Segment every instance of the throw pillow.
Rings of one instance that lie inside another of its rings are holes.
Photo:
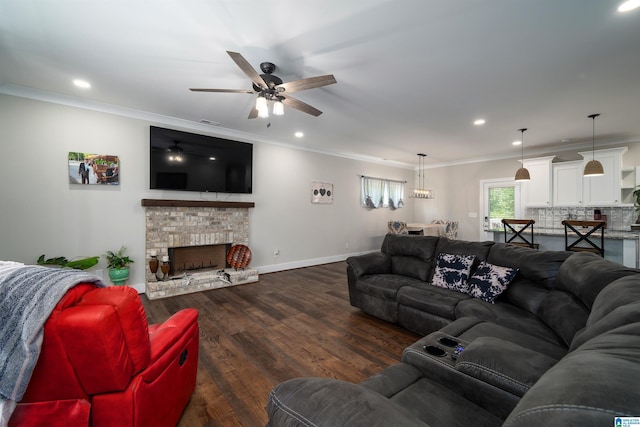
[[[458,292],[467,293],[467,282],[475,256],[473,255],[457,255],[444,253],[440,253],[437,258],[437,262],[432,281],[433,285],[458,291]]]
[[[518,268],[512,268],[495,265],[482,261],[469,281],[467,293],[472,296],[488,302],[493,303],[500,294],[505,291],[518,272]]]

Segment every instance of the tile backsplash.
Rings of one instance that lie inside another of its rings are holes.
[[[594,219],[594,210],[599,209],[601,214],[607,216],[607,228],[610,230],[628,231],[631,224],[634,224],[638,215],[633,207],[606,207],[602,208],[596,207],[555,207],[553,208],[526,208],[525,213],[525,218],[533,218],[536,222],[536,228],[552,228],[563,229],[562,220],[569,219],[590,220]]]

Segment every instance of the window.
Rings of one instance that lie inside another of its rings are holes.
[[[481,202],[481,211],[483,214],[484,220],[482,227],[483,231],[502,229],[501,219],[506,218],[521,218],[522,214],[520,203],[520,184],[515,182],[511,179],[481,180],[481,189],[482,193]]]
[[[371,177],[361,176],[361,205],[368,208],[373,209],[383,207],[387,207],[393,210],[403,207],[404,187],[405,182]]]
[[[504,218],[516,218],[515,211],[515,186],[507,186],[505,187],[493,187],[489,188],[488,193],[489,204],[488,207],[488,216],[490,228],[494,228],[501,227],[501,220]]]

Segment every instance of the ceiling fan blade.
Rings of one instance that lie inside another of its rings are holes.
[[[316,117],[322,114],[322,112],[314,107],[299,100],[288,96],[281,101],[286,105],[293,108],[314,116]]]
[[[241,89],[243,90],[237,89],[219,89],[197,88],[190,88],[191,91],[200,92],[209,92],[230,93],[242,93],[255,94],[255,92],[251,90]]]
[[[239,67],[251,80],[256,86],[260,87],[267,88],[268,86],[264,80],[257,72],[241,54],[236,52],[227,51],[228,54],[232,59]]]
[[[248,116],[248,119],[253,119],[258,117],[258,110],[253,106]]]
[[[276,87],[280,88],[284,88],[285,92],[291,93],[295,92],[324,86],[337,83],[336,78],[332,75],[324,75],[320,76],[302,79],[284,83]]]

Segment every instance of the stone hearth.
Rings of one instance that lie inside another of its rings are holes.
[[[235,244],[248,245],[249,209],[253,207],[253,203],[162,200],[143,199],[141,205],[145,207],[146,227],[146,263],[154,250],[160,260],[178,248],[182,249],[192,247],[212,247],[218,245],[229,247]],[[243,270],[235,270],[225,265],[224,271],[217,265],[227,261],[216,256],[215,260],[203,264],[203,269],[192,268],[190,262],[188,271],[176,271],[175,275],[169,274],[169,280],[157,280],[146,265],[146,294],[149,299],[153,299],[254,282],[258,281],[258,271],[249,267]],[[185,263],[185,259],[181,259],[181,264]],[[202,251],[192,251],[197,254]]]

